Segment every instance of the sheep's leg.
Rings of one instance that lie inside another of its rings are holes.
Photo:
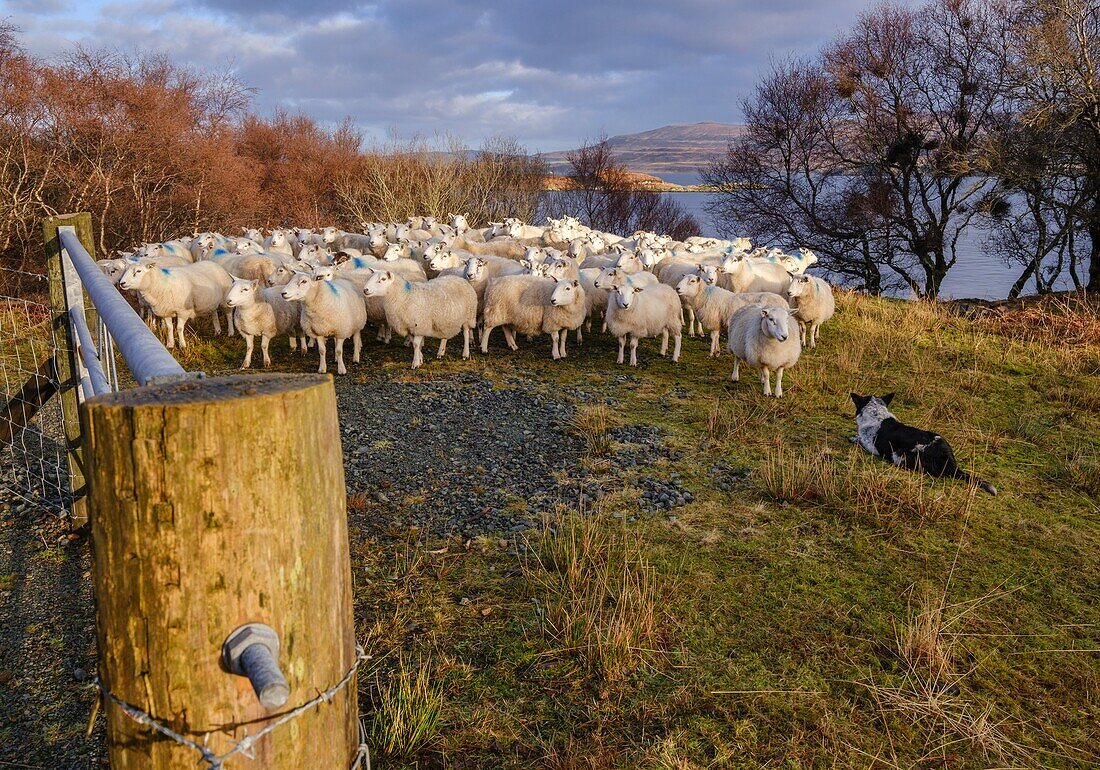
[[[232,308],[226,308],[226,317],[228,330],[227,333],[228,336],[234,336],[236,332],[235,323],[235,314]]]
[[[462,359],[465,360],[469,359],[470,355],[470,348],[471,338],[473,335],[471,326],[463,326],[463,342],[464,340]]]
[[[731,375],[731,381],[735,382],[739,382],[739,374],[740,358],[734,355],[733,369]]]
[[[602,323],[601,329],[601,333],[607,333],[607,326],[606,317],[605,317]]]
[[[169,317],[165,319],[165,326],[167,330],[167,348],[171,349],[175,347],[175,322],[173,318]],[[154,332],[155,330],[155,319],[154,321]]]
[[[516,336],[514,330],[509,326],[506,325],[502,327],[509,348],[514,351],[518,350],[518,345],[516,341]]]
[[[421,366],[423,362],[422,351],[423,341],[423,337],[419,335],[412,336],[413,357],[412,364],[412,368],[417,368]]]
[[[251,360],[254,348],[254,337],[253,335],[242,332],[242,336],[244,337],[246,345],[246,350],[244,359],[241,366],[241,369],[249,369],[251,365]]]
[[[619,336],[618,340],[619,344],[617,360],[617,364],[624,364],[624,353],[626,336]]]
[[[266,367],[270,367],[272,362],[269,353],[269,346],[272,338],[265,335],[261,337],[261,348],[263,356],[264,366]]]
[[[576,332],[577,343],[579,344],[583,342],[582,326],[577,327]],[[566,329],[566,335],[569,333]]]
[[[300,354],[304,356],[307,352],[308,344],[308,338],[304,336],[299,336],[299,350]]]
[[[763,391],[765,396],[772,396],[771,381],[771,370],[766,366],[762,366],[761,369],[760,378],[763,385]]]
[[[632,334],[630,341],[630,364],[633,368],[638,366],[637,359],[637,350],[639,342],[639,338]]]
[[[177,315],[177,332],[179,340],[179,345],[181,349],[186,347],[185,333],[188,316],[184,315]]]
[[[489,338],[494,327],[490,326],[484,326],[481,333],[480,344],[481,350],[484,354],[488,352],[488,348]]]
[[[320,373],[327,373],[326,346],[326,338],[322,337],[316,337],[315,339],[319,351],[320,359],[320,363],[318,371]]]
[[[361,331],[357,330],[353,336],[353,354],[352,359],[353,363],[360,363],[360,357],[362,346],[362,342]]]
[[[293,335],[289,335],[289,345],[292,352],[297,349],[297,337]]]
[[[555,330],[550,332],[552,352],[552,357],[555,361],[560,358],[559,349],[559,339],[560,335],[559,331]]]
[[[442,358],[445,356],[447,344],[448,340],[445,338],[441,338],[440,341],[437,354],[437,358]]]
[[[215,310],[212,316],[214,331],[215,335],[221,335],[221,325],[218,310]]]
[[[817,341],[819,332],[820,324],[815,322],[811,325],[810,336],[810,348],[816,348]]]
[[[661,356],[666,356],[668,347],[669,336],[669,332],[667,328],[662,331],[662,340],[659,352]]]
[[[776,372],[776,386],[774,395],[778,398],[783,396],[782,382],[784,373],[784,367],[779,367]]]
[[[710,332],[711,342],[710,357],[716,357],[720,356],[720,330],[714,330]]]
[[[334,343],[335,357],[337,364],[337,373],[344,376],[347,372],[344,362],[343,353],[345,338],[336,337]]]
[[[568,330],[562,330],[560,337],[560,357],[563,358],[567,357],[566,345],[568,337]]]
[[[672,357],[672,362],[678,362],[679,360],[681,351],[682,335],[678,330],[674,336],[674,349]]]

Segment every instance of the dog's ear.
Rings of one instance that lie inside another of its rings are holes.
[[[894,393],[888,393],[881,398],[882,402],[888,407],[895,395]]]
[[[850,391],[850,397],[856,407],[857,413],[863,409],[871,400],[871,396],[863,396]]]

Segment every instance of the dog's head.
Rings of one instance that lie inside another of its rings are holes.
[[[856,414],[857,418],[869,405],[876,405],[886,409],[894,398],[894,393],[887,394],[881,397],[870,395],[865,396],[852,392],[849,395],[856,408]]]

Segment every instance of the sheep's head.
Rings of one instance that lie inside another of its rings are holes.
[[[105,275],[111,279],[112,283],[118,284],[130,263],[125,258],[117,258],[115,259],[98,260],[97,264]]]
[[[629,309],[633,303],[635,295],[641,292],[642,288],[638,287],[626,282],[615,287],[613,296],[616,304],[619,308],[625,309]]]
[[[423,250],[422,259],[425,263],[430,265],[436,257],[443,253],[445,247],[440,243],[434,243],[429,245]]]
[[[371,274],[366,283],[363,290],[365,296],[372,297],[385,295],[396,282],[396,277],[393,272],[385,270],[376,270]]]
[[[696,273],[706,285],[716,285],[718,281],[718,274],[719,270],[717,266],[710,264],[699,264],[696,268]]]
[[[424,253],[426,258],[429,252],[434,248],[434,254],[428,262],[429,266],[432,270],[439,271],[453,267],[455,267],[459,264],[459,260],[441,244],[436,244]]]
[[[550,299],[552,305],[557,306],[566,306],[575,302],[583,293],[578,280],[563,280],[555,278],[556,284]]]
[[[289,281],[294,276],[296,271],[289,266],[285,265],[281,265],[266,276],[269,285],[286,285]]]
[[[816,254],[809,249],[802,247],[798,250],[800,255],[802,264],[807,267],[818,262],[819,260]]]
[[[676,286],[677,293],[682,296],[694,296],[698,293],[704,282],[698,273],[694,274],[685,275]]]
[[[408,256],[408,249],[407,245],[401,244],[389,244],[387,247],[382,259],[388,261],[394,261]]]
[[[607,290],[613,289],[617,284],[622,282],[625,276],[622,270],[614,266],[608,266],[603,269],[595,280],[593,285],[597,288]]]
[[[567,275],[569,267],[569,263],[563,260],[555,260],[543,263],[543,267],[542,274],[557,279],[565,279]]]
[[[464,232],[470,228],[469,221],[469,215],[465,213],[460,214],[450,214],[449,216],[452,227],[458,232],[460,233]]]
[[[723,258],[719,267],[719,271],[725,274],[736,274],[743,270],[746,264],[744,255],[739,253],[733,253],[727,255]]]
[[[237,279],[232,284],[226,296],[225,304],[230,307],[237,307],[251,304],[260,290],[259,284],[258,280]]]
[[[480,257],[471,257],[466,262],[464,273],[464,277],[469,280],[478,280],[484,273],[487,264],[486,260]]]
[[[761,315],[760,328],[764,334],[781,342],[786,341],[789,335],[789,323],[793,314],[789,311],[781,308],[769,307],[761,307]]]
[[[339,230],[333,226],[329,226],[322,229],[321,234],[322,241],[329,244],[335,242],[339,236]]]
[[[752,247],[752,241],[747,237],[739,237],[733,240],[732,244],[735,250],[740,251],[749,251]]]
[[[788,289],[788,295],[792,298],[807,296],[812,293],[811,279],[807,276],[792,276]]]
[[[155,259],[144,259],[143,261],[129,265],[125,270],[118,281],[118,285],[125,290],[134,290],[142,288],[146,280],[146,276],[153,270],[157,268],[157,264]]]
[[[304,299],[308,294],[314,282],[314,276],[301,273],[296,273],[283,288],[281,295],[284,299],[291,301]]]

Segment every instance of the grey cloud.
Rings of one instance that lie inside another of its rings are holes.
[[[553,3],[512,0],[384,0],[374,3],[285,0],[119,0],[109,13],[101,12],[84,25],[40,21],[29,13],[17,18],[32,50],[57,49],[58,33],[75,42],[165,53],[190,66],[224,68],[229,62],[240,79],[260,89],[256,107],[265,112],[280,106],[334,122],[348,116],[378,136],[392,126],[401,134],[451,132],[474,144],[493,133],[513,134],[535,149],[558,149],[605,131],[610,134],[642,130],[673,122],[737,121],[740,102],[771,57],[812,50],[853,20],[865,0],[776,0],[767,4],[747,0],[623,1],[563,0]]]

